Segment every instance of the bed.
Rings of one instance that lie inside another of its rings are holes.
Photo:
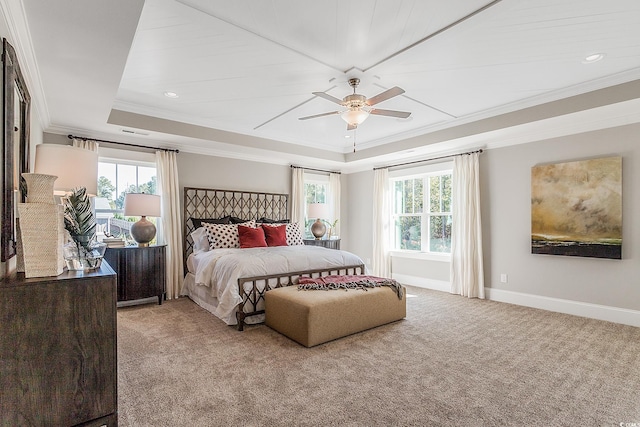
[[[319,277],[329,275],[365,274],[364,263],[360,258],[349,252],[314,246],[302,245],[292,237],[294,246],[256,247],[244,249],[230,247],[202,250],[203,243],[194,241],[194,234],[201,235],[199,226],[206,222],[228,218],[243,226],[242,220],[251,220],[253,227],[264,222],[268,227],[274,221],[273,227],[284,223],[288,217],[288,195],[281,194],[185,187],[183,216],[184,226],[183,237],[185,276],[181,294],[186,296],[230,325],[237,325],[238,330],[243,330],[245,325],[264,322],[264,296],[267,291],[279,287],[295,285],[299,277]],[[290,229],[294,231],[297,225],[286,226],[288,240]]]

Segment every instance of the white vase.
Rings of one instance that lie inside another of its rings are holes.
[[[64,265],[64,260],[62,254],[62,244],[63,214],[61,205],[41,203],[19,203],[18,207],[20,218],[20,228],[23,251],[25,278],[37,277],[56,276],[62,273]]]
[[[30,173],[23,173],[22,176],[25,179],[27,187],[27,203],[32,203],[55,204],[54,197],[54,183],[58,176],[44,174]]]

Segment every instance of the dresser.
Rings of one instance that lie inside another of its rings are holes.
[[[132,246],[117,248],[107,248],[104,257],[117,273],[118,301],[131,301],[154,297],[158,297],[158,303],[162,304],[166,291],[166,273],[165,269],[166,245],[156,245],[145,247]]]
[[[84,426],[117,426],[116,273],[104,261],[100,269],[88,272],[66,272],[54,277],[24,279],[24,273],[5,278],[0,283],[0,426],[74,426],[80,424]]]
[[[327,248],[340,250],[340,239],[304,239],[303,241],[305,245],[321,246]]]

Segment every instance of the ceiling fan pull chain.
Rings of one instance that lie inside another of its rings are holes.
[[[356,151],[356,147],[357,131],[357,127],[354,131],[353,146],[353,153],[357,152]]]

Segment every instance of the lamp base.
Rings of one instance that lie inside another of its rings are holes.
[[[313,235],[314,235],[316,240],[320,240],[324,235],[326,231],[326,225],[319,219],[317,219],[311,226],[311,231]]]
[[[151,240],[155,237],[156,233],[156,228],[154,224],[148,220],[147,220],[146,216],[142,216],[140,220],[133,224],[131,228],[130,233],[133,238],[138,244],[139,247],[148,247]]]

